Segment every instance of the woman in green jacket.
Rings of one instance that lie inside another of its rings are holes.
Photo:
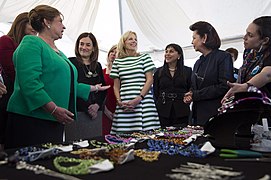
[[[61,143],[63,140],[64,125],[72,122],[76,119],[76,97],[80,97],[87,100],[91,91],[105,90],[110,87],[105,86],[103,87],[99,85],[93,86],[78,83],[77,78],[78,74],[76,69],[69,60],[55,45],[54,41],[61,38],[65,27],[62,22],[63,15],[55,8],[45,5],[39,5],[29,12],[30,23],[34,29],[38,32],[38,36],[26,35],[16,50],[13,57],[16,74],[14,87],[14,91],[8,103],[9,118],[8,119],[6,148],[12,148],[50,142],[53,143]]]

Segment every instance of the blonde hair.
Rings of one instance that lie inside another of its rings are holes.
[[[133,34],[137,37],[136,33],[132,31],[128,31],[124,33],[121,37],[117,46],[117,57],[121,59],[121,58],[125,58],[126,57],[131,56],[127,50],[125,46],[125,42],[131,34]],[[137,57],[140,54],[136,52],[135,53]]]

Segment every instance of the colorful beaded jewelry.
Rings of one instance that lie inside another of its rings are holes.
[[[14,153],[16,154],[14,154],[17,159],[20,160],[28,162],[32,162],[37,160],[40,159],[56,155],[61,151],[55,148],[46,149],[34,147],[23,147],[25,148],[21,148]]]
[[[60,156],[58,157],[56,157],[53,161],[53,163],[55,167],[59,172],[71,175],[83,175],[88,174],[91,172],[90,167],[91,166],[100,162],[102,162],[102,160],[97,160],[91,159],[85,160],[81,159],[71,158]],[[61,165],[61,163],[72,163],[70,164],[78,163],[77,165],[66,167]]]
[[[76,151],[72,151],[71,154],[79,155],[79,158],[82,159],[90,159],[101,160],[102,158],[103,157],[99,156],[101,151],[105,151],[101,149],[99,150],[88,149],[84,148],[85,149],[79,149]]]
[[[134,151],[135,155],[141,158],[145,161],[150,162],[157,161],[160,154],[160,152],[156,151],[148,151],[140,149]]]
[[[132,139],[131,137],[129,138],[123,138],[108,134],[109,135],[105,135],[105,140],[110,144],[125,144],[129,143]]]
[[[116,164],[120,164],[120,163],[125,157],[124,158],[126,152],[127,154],[128,150],[123,149],[119,148],[116,148],[111,150],[110,151],[105,153],[106,155],[107,156],[108,156],[110,160],[114,162]]]
[[[101,148],[103,147],[109,150],[116,148],[121,148],[125,146],[125,144],[110,144],[102,142],[97,141],[95,140],[91,140],[90,143],[90,145],[97,148]]]
[[[207,156],[206,152],[201,151],[199,147],[196,145],[192,144],[189,146],[185,146],[177,144],[171,143],[173,142],[168,142],[152,140],[148,140],[147,144],[149,148],[150,151],[158,151],[165,154],[172,155],[179,155],[189,157],[195,157],[202,158]]]
[[[20,161],[16,163],[16,169],[20,170],[23,169],[27,170],[32,171],[36,174],[42,174],[54,177],[63,179],[68,180],[79,180],[81,179],[72,176],[60,173],[57,172],[49,169],[46,169],[44,166],[38,165],[27,164],[27,163],[23,161]]]

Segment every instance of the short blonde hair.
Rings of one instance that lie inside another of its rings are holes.
[[[136,33],[132,31],[128,31],[124,33],[121,37],[117,46],[117,58],[124,58],[130,56],[127,51],[126,47],[125,46],[125,42],[131,34],[133,34],[137,37]],[[135,53],[138,55],[139,55],[139,53]]]

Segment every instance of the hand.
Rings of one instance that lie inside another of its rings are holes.
[[[97,87],[99,92],[100,91],[103,91],[108,89],[109,87],[110,89],[110,85],[102,86],[102,84],[97,84],[96,83],[95,88]]]
[[[124,102],[119,100],[117,101],[117,105],[121,107],[123,109],[125,110],[123,111],[133,111],[133,106],[131,106],[128,102]]]
[[[95,119],[97,117],[97,113],[99,108],[99,105],[97,104],[91,104],[88,108],[88,112],[92,117],[92,119]]]
[[[0,99],[2,96],[3,95],[7,93],[6,86],[2,83],[0,81]]]
[[[57,107],[53,114],[52,115],[56,118],[59,123],[66,124],[72,123],[74,120],[74,114],[66,109],[65,108]]]
[[[191,103],[193,100],[192,98],[193,92],[191,91],[188,92],[184,94],[183,102],[187,104]]]
[[[109,110],[108,109],[105,105],[104,114],[109,118],[107,119],[113,120],[114,113],[113,113]]]
[[[138,96],[132,100],[128,101],[125,109],[128,111],[133,111],[136,106],[141,102],[142,98],[139,96]]]
[[[221,101],[222,104],[228,99],[233,96],[234,96],[235,93],[239,92],[243,92],[247,91],[248,85],[246,83],[242,84],[236,83],[230,83],[228,80],[227,84],[230,88],[228,92],[226,94]]]

